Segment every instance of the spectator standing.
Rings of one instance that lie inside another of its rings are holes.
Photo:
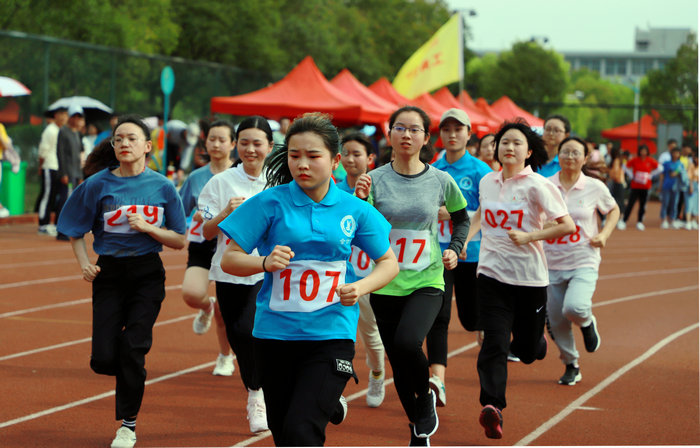
[[[49,123],[42,133],[38,151],[39,163],[40,187],[40,193],[37,199],[36,208],[38,215],[39,226],[38,233],[56,237],[57,234],[55,224],[51,224],[51,213],[56,213],[55,219],[57,220],[58,216],[56,199],[60,188],[60,180],[58,177],[58,166],[57,149],[59,130],[67,123],[68,117],[68,113],[66,108],[60,108],[52,112],[53,118]]]
[[[652,172],[660,166],[657,161],[649,156],[649,148],[645,145],[641,145],[638,150],[637,157],[627,161],[626,170],[632,179],[630,183],[631,190],[627,205],[625,210],[623,219],[618,222],[618,229],[622,230],[626,229],[626,223],[633,209],[635,202],[639,201],[638,220],[636,228],[641,231],[646,230],[643,221],[649,191],[652,185]]]
[[[84,112],[82,107],[77,104],[71,104],[68,109],[68,122],[59,131],[56,150],[58,163],[57,176],[59,181],[58,186],[58,192],[56,210],[56,216],[57,222],[64,205],[74,189],[82,179],[81,154],[83,150],[82,140],[79,131],[84,126]],[[70,241],[67,236],[57,232],[56,238],[60,241]]]

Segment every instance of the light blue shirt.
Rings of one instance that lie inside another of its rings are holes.
[[[185,214],[189,216],[192,212],[197,210],[197,204],[199,195],[206,184],[214,175],[210,169],[210,165],[209,163],[191,172],[180,189],[179,193],[182,200],[185,211]]]
[[[558,155],[554,155],[556,156],[549,162],[543,165],[537,170],[535,171],[544,177],[550,177],[560,171],[561,169],[558,158]]]

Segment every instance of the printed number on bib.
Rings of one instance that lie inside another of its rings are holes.
[[[187,236],[187,240],[193,242],[200,243],[205,241],[203,234],[203,226],[204,222],[200,221],[195,221],[193,218],[188,229]]]
[[[400,270],[414,270],[418,271],[427,268],[430,264],[430,253],[431,249],[430,240],[430,232],[427,230],[416,230],[396,229],[390,231],[389,237],[391,246],[397,258]]]
[[[576,231],[571,234],[565,235],[555,239],[547,239],[546,242],[548,244],[547,249],[564,249],[567,247],[576,246],[580,244],[582,240],[581,229],[577,224],[576,227]]]
[[[356,246],[352,246],[352,250],[349,261],[353,268],[355,273],[358,278],[362,277],[366,277],[373,269],[374,263],[371,259],[368,254],[363,251]]]
[[[438,239],[439,243],[450,243],[453,229],[453,225],[451,220],[443,220],[438,222]]]
[[[647,172],[637,171],[634,174],[633,179],[636,183],[640,184],[645,185],[648,183],[651,178],[651,173]]]
[[[525,207],[526,203],[507,203],[490,202],[482,204],[482,223],[481,230],[485,235],[507,237],[507,232],[511,230],[519,230],[524,231],[524,226],[528,213]]]
[[[339,302],[339,298],[335,291],[338,286],[345,283],[346,269],[346,261],[339,261],[327,262],[310,260],[291,262],[286,269],[272,273],[273,278],[270,302],[270,309],[279,312],[313,312]]]
[[[130,227],[128,221],[128,214],[137,213],[141,215],[147,223],[151,224],[157,227],[162,227],[164,210],[163,207],[143,205],[131,205],[129,206],[123,206],[116,210],[104,214],[104,231],[112,233],[134,234],[139,232]]]

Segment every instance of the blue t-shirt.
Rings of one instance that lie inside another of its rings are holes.
[[[668,161],[663,163],[663,173],[664,177],[662,187],[662,189],[668,191],[673,190],[679,180],[679,176],[671,176],[672,173],[676,172],[680,174],[681,170],[684,170],[685,168],[680,160],[674,161]]]
[[[299,340],[355,339],[359,314],[359,306],[343,306],[334,292],[335,286],[356,281],[349,259],[352,245],[360,246],[373,260],[383,256],[389,248],[390,225],[376,209],[364,201],[342,191],[331,181],[328,193],[318,204],[309,198],[295,181],[260,192],[246,201],[218,225],[222,232],[249,254],[255,247],[262,256],[270,254],[276,245],[289,246],[295,255],[285,270],[265,273],[263,284],[257,298],[253,336],[264,339]]]
[[[556,156],[549,162],[543,165],[534,172],[536,172],[545,177],[550,177],[560,171],[561,167],[559,163],[558,155],[554,155]]]
[[[93,250],[98,254],[117,257],[136,256],[162,251],[162,244],[147,234],[129,228],[126,215],[134,212],[142,214],[147,222],[169,229],[181,234],[186,232],[185,216],[181,200],[172,182],[162,175],[149,169],[136,176],[130,177],[118,177],[111,173],[109,169],[105,169],[90,177],[76,188],[61,211],[57,227],[58,232],[74,238],[79,238],[91,230],[94,236]]]
[[[348,182],[347,177],[341,181],[338,181],[336,184],[337,187],[343,191],[352,194],[350,195],[354,195],[354,188],[349,186]]]
[[[459,187],[464,197],[467,201],[467,210],[473,212],[477,210],[479,206],[479,184],[481,179],[487,174],[491,173],[492,169],[484,162],[478,159],[465,151],[465,155],[452,164],[448,163],[445,157],[441,158],[432,164],[433,166],[448,173],[452,176]],[[480,249],[481,232],[478,232],[467,245],[467,256],[466,260],[458,260],[461,262],[477,262]],[[450,238],[441,238],[440,245],[442,252],[449,246]],[[449,223],[441,223],[442,227]],[[445,232],[447,236],[451,232]]]
[[[185,181],[180,189],[179,193],[182,200],[185,213],[188,216],[197,210],[197,204],[199,195],[206,184],[214,175],[210,169],[210,165],[209,163],[193,171],[192,171]]]

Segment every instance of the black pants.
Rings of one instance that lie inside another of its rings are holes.
[[[621,183],[612,182],[610,191],[618,206],[620,211],[624,214],[625,208],[624,199],[625,189],[624,185]]]
[[[416,396],[429,393],[429,364],[422,347],[424,341],[442,305],[443,292],[435,288],[421,288],[406,296],[395,296],[370,294],[370,302],[375,315],[380,335],[393,371],[395,386],[408,420],[415,423],[416,409]]]
[[[55,199],[56,203],[55,204],[56,222],[58,222],[61,211],[67,200],[70,195],[71,195],[73,190],[77,185],[73,184],[64,184],[59,180],[57,183],[57,190]]]
[[[56,170],[42,169],[41,172],[41,188],[35,207],[38,214],[39,226],[41,227],[50,223],[51,213],[56,211],[56,222],[58,217],[57,208],[57,198],[60,182]]]
[[[93,312],[91,368],[98,374],[116,376],[116,420],[137,416],[140,408],[144,392],[146,376],[145,357],[152,345],[152,331],[165,296],[165,272],[159,255],[155,253],[141,256],[119,258],[100,255],[96,264],[102,269],[93,282]]]
[[[257,294],[261,287],[262,281],[252,285],[244,285],[216,281],[216,292],[222,317],[224,321],[228,341],[236,355],[243,383],[247,389],[256,390],[261,387],[260,373],[255,356],[255,351],[252,333],[256,308],[256,300]]]
[[[476,293],[476,269],[478,263],[474,262],[464,263],[460,262],[454,270],[444,270],[445,290],[443,296],[442,305],[433,325],[427,335],[426,343],[429,365],[438,364],[447,366],[447,360],[448,348],[447,344],[449,323],[451,319],[453,288],[460,322],[466,330],[473,331],[477,330],[478,314],[478,305]]]
[[[636,201],[639,200],[638,221],[640,223],[642,223],[645,211],[648,195],[649,190],[643,189],[634,189],[634,188],[630,190],[630,197],[629,195],[627,206],[625,210],[623,220],[626,222],[631,214],[633,208]]]
[[[546,315],[547,287],[533,287],[510,285],[481,274],[477,279],[480,314],[480,323],[484,331],[484,340],[478,356],[477,365],[481,388],[480,399],[482,406],[489,404],[501,409],[506,407],[507,360],[509,350],[525,364],[529,364],[542,355],[547,346],[542,344]]]
[[[276,446],[322,446],[325,441],[325,430],[331,416],[338,411],[339,399],[349,379],[355,376],[352,366],[355,350],[353,340],[291,341],[264,339],[255,339],[256,353],[262,373],[262,383],[267,413],[267,420]]]

